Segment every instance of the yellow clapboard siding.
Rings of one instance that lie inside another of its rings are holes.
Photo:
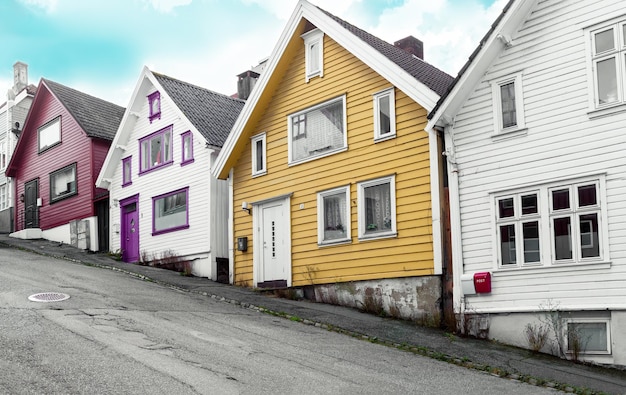
[[[312,78],[307,84],[304,78],[304,53],[302,45],[287,54],[292,57],[284,67],[284,74],[255,124],[247,126],[246,144],[234,166],[234,217],[235,237],[246,235],[249,239],[249,251],[235,253],[235,281],[252,281],[253,244],[252,216],[238,209],[242,201],[255,202],[291,192],[291,229],[293,285],[306,285],[311,266],[316,268],[316,283],[353,280],[428,275],[433,273],[432,221],[431,216],[429,148],[428,134],[424,130],[427,112],[402,92],[396,89],[396,138],[375,143],[373,133],[373,93],[389,88],[391,84],[325,35],[324,42],[324,76]],[[288,115],[342,95],[346,95],[347,136],[348,146],[347,150],[303,163],[288,165]],[[396,216],[398,236],[393,238],[363,241],[358,240],[357,183],[389,175],[396,175]],[[317,192],[344,186],[350,187],[350,222],[352,241],[348,244],[321,247],[317,245]],[[267,151],[267,175],[251,178],[251,150],[249,137],[262,132],[266,133]]]

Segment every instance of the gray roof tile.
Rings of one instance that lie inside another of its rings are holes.
[[[124,113],[125,109],[120,106],[84,93],[47,79],[43,79],[44,83],[61,102],[74,118],[89,137],[99,138],[112,141],[116,133]]]
[[[346,29],[396,64],[419,81],[441,96],[447,91],[448,87],[452,82],[454,78],[443,71],[437,68],[399,48],[382,40],[359,28],[339,18],[320,8],[321,12],[322,11]]]
[[[218,93],[160,74],[152,72],[155,77],[181,111],[205,138],[211,146],[222,147],[245,103],[243,100],[237,99]]]

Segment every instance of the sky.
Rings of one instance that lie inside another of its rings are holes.
[[[13,86],[13,65],[17,60],[28,64],[29,83],[37,85],[42,77],[126,107],[143,67],[221,93],[230,95],[236,92],[237,75],[251,68],[270,55],[296,5],[296,0],[3,0],[0,4],[0,103],[7,99],[4,92]],[[313,4],[390,43],[410,35],[424,41],[424,60],[451,75],[456,75],[506,4],[508,0],[308,0]]]

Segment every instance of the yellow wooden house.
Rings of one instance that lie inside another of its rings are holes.
[[[214,172],[217,177],[229,180],[231,205],[230,221],[231,247],[229,274],[231,283],[258,288],[293,288],[318,301],[378,309],[407,318],[434,316],[438,313],[442,294],[442,246],[440,165],[442,148],[437,135],[426,133],[427,114],[453,80],[450,76],[421,59],[422,43],[411,36],[391,45],[305,1],[300,0],[219,155]]]

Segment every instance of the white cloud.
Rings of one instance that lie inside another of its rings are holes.
[[[275,15],[279,20],[287,20],[291,15],[298,1],[299,0],[242,0],[244,5],[255,4]],[[354,5],[352,4],[361,2],[361,0],[310,0],[311,3],[338,16],[342,15]]]
[[[452,75],[456,75],[504,7],[508,0],[497,0],[487,8],[478,1],[465,0],[461,1],[441,0],[406,0],[404,4],[398,7],[386,9],[379,17],[376,26],[364,27],[369,32],[391,43],[408,35],[412,35],[424,42],[424,57],[427,62],[447,72]]]
[[[153,7],[157,11],[163,13],[170,13],[173,9],[177,7],[189,5],[194,0],[142,0],[147,4]]]
[[[35,7],[41,9],[47,13],[53,13],[57,8],[58,4],[58,0],[18,0],[23,4],[30,7]]]

